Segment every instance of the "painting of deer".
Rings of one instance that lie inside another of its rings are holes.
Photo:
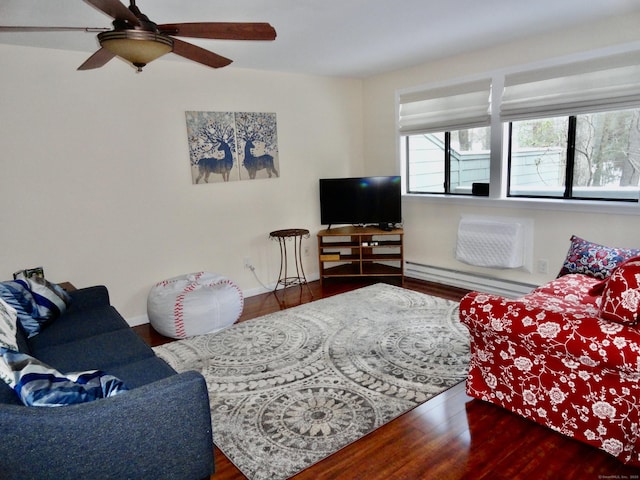
[[[237,160],[234,112],[195,112],[187,111],[186,115],[192,178],[193,184],[206,183],[228,182],[234,180],[238,180],[239,165]]]
[[[260,112],[212,112],[186,111],[186,118],[192,179],[194,184],[228,182],[260,178],[279,178],[279,164],[276,114]],[[243,145],[245,157],[241,158]]]
[[[268,154],[264,154],[259,156],[254,156],[255,143],[251,140],[246,140],[244,151],[244,157],[243,166],[247,169],[250,179],[255,179],[256,175],[259,170],[266,169],[269,178],[271,178],[273,173],[278,178],[278,173],[274,166],[274,157]]]
[[[198,162],[198,175],[195,181],[196,185],[203,177],[206,184],[208,180],[211,173],[221,174],[224,182],[229,181],[230,173],[233,166],[233,155],[230,147],[225,141],[219,141],[216,146],[216,150],[213,152],[215,156],[204,158],[200,158]]]

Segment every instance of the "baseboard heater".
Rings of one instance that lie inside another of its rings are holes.
[[[416,262],[406,261],[404,270],[405,276],[419,279],[436,283],[443,284],[465,289],[485,292],[500,295],[511,298],[516,298],[526,294],[538,286],[536,285],[501,279],[483,275],[417,263]]]

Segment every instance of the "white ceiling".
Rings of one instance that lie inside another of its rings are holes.
[[[383,72],[415,65],[439,58],[515,40],[524,37],[569,27],[606,17],[640,11],[640,0],[310,0],[138,0],[137,5],[149,18],[159,24],[195,21],[263,21],[271,23],[279,34],[275,42],[251,42],[184,39],[235,60],[229,68],[238,67],[335,76],[364,77]],[[0,25],[110,27],[110,18],[81,0],[0,0]],[[95,33],[75,32],[50,32],[46,33],[0,33],[0,43],[83,51],[89,55],[98,48]]]

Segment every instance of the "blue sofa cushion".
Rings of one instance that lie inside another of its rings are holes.
[[[6,382],[0,380],[0,405],[14,405],[23,406],[23,405],[14,389],[9,386]]]
[[[123,382],[113,376],[97,370],[70,373],[66,375],[27,354],[4,348],[0,350],[0,377],[14,389],[24,404],[28,406],[44,406],[48,407],[68,405],[87,402],[116,395],[128,389]]]
[[[122,329],[131,329],[115,308],[108,305],[82,310],[72,308],[37,335],[29,339],[30,349],[35,352],[42,348],[72,342],[97,335]]]
[[[30,353],[30,349],[28,343],[27,334],[19,321],[17,324],[16,341],[18,348],[17,350],[24,353]]]
[[[134,389],[144,385],[149,384],[162,379],[170,377],[176,374],[175,370],[171,367],[163,360],[155,356],[124,364],[116,365],[109,367],[109,373],[110,373],[123,381],[130,389]]]
[[[102,285],[96,286],[82,288],[68,292],[71,299],[71,303],[68,307],[66,313],[72,312],[77,310],[84,311],[92,308],[106,306],[110,305],[110,300],[108,291],[106,287]]]
[[[129,328],[100,334],[68,343],[36,348],[33,343],[30,344],[31,354],[40,360],[62,371],[81,371],[93,369],[98,369],[111,372],[111,367],[136,361],[154,356],[153,350],[134,332]]]

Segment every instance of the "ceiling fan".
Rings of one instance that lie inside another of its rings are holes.
[[[71,31],[100,32],[97,36],[101,48],[85,61],[77,70],[87,70],[101,67],[114,57],[119,56],[137,67],[138,73],[148,63],[169,52],[213,68],[228,66],[232,60],[174,37],[187,37],[209,39],[250,40],[274,40],[276,36],[275,29],[267,23],[208,22],[157,24],[152,21],[137,8],[135,0],[130,0],[129,8],[118,0],[83,0],[113,18],[113,28],[53,27],[0,26],[0,32]]]

